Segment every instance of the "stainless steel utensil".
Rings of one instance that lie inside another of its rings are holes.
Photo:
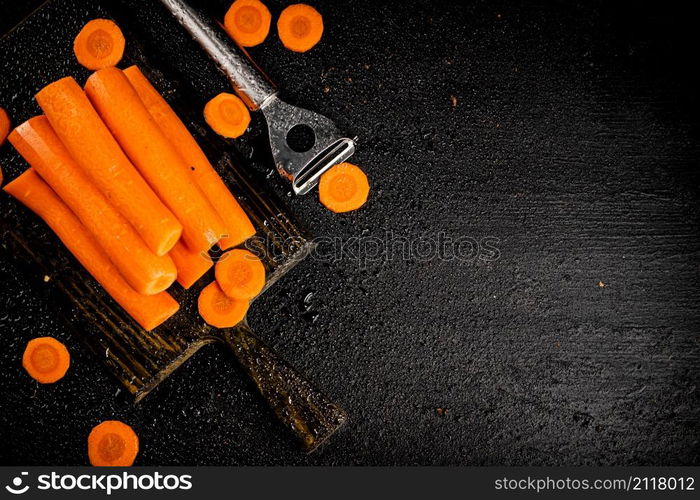
[[[221,28],[180,0],[160,0],[216,63],[221,71],[227,76],[236,92],[253,111],[260,110],[265,118],[268,127],[271,150],[278,172],[291,182],[295,194],[306,194],[315,186],[323,172],[350,157],[355,152],[355,140],[343,136],[334,123],[325,116],[289,104],[279,98],[277,89],[271,81],[250,58],[244,50],[235,44]],[[309,127],[314,135],[314,142],[310,149],[301,152],[293,150],[288,141],[288,135],[291,129],[299,125]]]

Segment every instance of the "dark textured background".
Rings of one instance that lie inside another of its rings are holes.
[[[285,51],[274,34],[250,52],[295,102],[327,114],[361,138],[355,161],[367,170],[373,189],[368,205],[357,213],[339,216],[323,210],[313,195],[288,200],[295,214],[316,236],[385,238],[387,230],[411,238],[450,237],[497,238],[498,260],[477,258],[467,262],[393,258],[361,264],[351,258],[326,263],[308,258],[253,305],[249,323],[273,346],[349,411],[351,423],[318,453],[306,457],[274,419],[226,350],[213,346],[200,351],[136,408],[127,401],[117,385],[3,254],[0,269],[0,464],[85,464],[85,438],[91,427],[103,419],[119,418],[134,426],[143,442],[138,464],[700,464],[700,280],[698,110],[694,21],[682,3],[474,1],[461,5],[424,1],[388,2],[340,0],[316,3],[327,25],[321,45],[305,55]],[[67,342],[75,360],[66,378],[54,386],[38,387],[18,364],[26,341],[36,335],[53,335]],[[252,158],[259,177],[268,173],[258,119],[249,137],[234,143],[241,154]],[[225,82],[183,57],[198,90],[224,91]],[[0,1],[0,30],[6,31],[36,3]],[[156,24],[159,7],[150,0],[134,11],[132,2],[120,12]],[[172,42],[170,65],[193,47]],[[211,13],[222,17],[227,2],[208,2]],[[283,198],[287,187],[274,175],[268,181]],[[284,3],[268,1],[275,18]]]

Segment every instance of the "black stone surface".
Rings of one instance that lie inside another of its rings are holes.
[[[0,464],[85,464],[87,432],[100,420],[118,418],[134,426],[142,442],[139,464],[700,464],[700,262],[698,146],[698,104],[694,20],[683,3],[474,1],[463,4],[417,1],[340,0],[316,3],[327,27],[321,45],[305,55],[285,51],[274,32],[250,53],[295,102],[328,115],[361,139],[354,161],[366,169],[373,188],[368,205],[356,213],[334,216],[310,196],[288,199],[294,212],[316,235],[347,240],[361,235],[369,246],[392,235],[415,241],[468,238],[481,242],[476,256],[460,260],[421,256],[372,258],[307,259],[253,305],[248,319],[261,336],[348,410],[351,421],[325,448],[307,457],[275,420],[227,352],[214,346],[199,352],[138,406],[132,405],[96,359],[87,352],[4,253],[0,265]],[[133,2],[117,10],[156,26],[143,44],[165,45],[172,54],[166,64],[180,63],[200,91],[225,91],[225,83],[208,67],[198,67],[186,56],[193,48],[157,23],[157,2]],[[54,386],[38,386],[23,373],[19,361],[26,341],[38,335],[55,335],[69,346],[74,362],[66,378]],[[232,144],[241,154],[252,158],[261,177],[270,172],[258,119],[248,137]],[[30,9],[32,2],[0,2],[0,28],[7,30]],[[206,2],[213,15],[223,16],[227,2]],[[283,197],[288,187],[273,174],[268,180]],[[284,3],[268,1],[275,18]]]

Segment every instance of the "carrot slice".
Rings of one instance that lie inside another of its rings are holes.
[[[127,155],[159,197],[177,218],[183,227],[182,237],[192,251],[206,251],[218,241],[225,232],[223,223],[214,209],[189,174],[187,165],[158,127],[127,78],[119,68],[106,68],[94,73],[89,77],[85,86],[85,92]]]
[[[17,199],[44,220],[74,256],[118,304],[146,330],[150,331],[175,314],[180,306],[166,291],[148,296],[139,294],[126,282],[97,242],[79,220],[33,169],[29,169],[2,188]]]
[[[129,284],[139,293],[150,295],[163,291],[173,283],[176,277],[176,266],[168,256],[156,256],[145,244],[142,239],[124,217],[118,213],[105,197],[94,185],[74,161],[43,115],[31,119],[18,126],[10,135],[10,141],[15,148],[61,198],[92,234]]]
[[[4,142],[8,135],[11,126],[11,122],[9,116],[4,108],[0,107],[0,147]]]
[[[177,270],[177,280],[183,288],[188,289],[197,281],[213,266],[213,262],[206,252],[197,252],[191,251],[183,242],[178,242],[169,253],[175,263]]]
[[[139,451],[139,441],[138,437],[132,428],[128,425],[116,420],[110,420],[101,423],[93,428],[88,437],[88,455],[91,465],[96,466],[114,466],[125,467],[132,466]]]
[[[125,46],[125,39],[120,29],[113,21],[105,19],[95,19],[88,22],[81,30],[75,38],[73,47],[76,58],[81,65],[90,70],[96,70],[115,65],[121,60]]]
[[[234,95],[229,93],[220,93],[206,104],[204,110],[204,116],[206,121],[213,130],[218,134],[224,137],[231,138],[236,138],[242,135],[246,130],[250,122],[250,114],[248,109],[241,99]]]
[[[37,381],[43,384],[53,383],[63,378],[69,367],[70,363],[70,355],[65,345],[54,338],[50,337],[40,337],[30,340],[25,349],[22,360],[22,365],[29,375]]]
[[[216,281],[227,296],[237,300],[249,300],[256,296],[261,291],[265,284],[265,270],[264,266],[258,257],[246,250],[240,249],[234,249],[224,254],[217,263],[215,269]]]
[[[358,209],[367,201],[369,190],[369,184],[366,176],[362,170],[355,165],[346,162],[334,166],[322,174],[319,184],[319,198],[322,204],[332,211],[338,213],[346,212]]]
[[[224,18],[224,26],[228,34],[242,47],[250,47],[255,46],[263,42],[267,36],[269,32],[271,21],[271,14],[267,7],[259,0],[235,0],[228,10]]]
[[[198,309],[200,314],[206,323],[217,328],[225,328],[232,327],[239,323],[244,318],[248,308],[249,302],[245,300],[236,300],[229,297],[223,292],[216,281],[214,281],[205,287],[201,292],[198,299]]]
[[[187,128],[167,102],[146,78],[136,65],[123,70],[153,118],[189,167],[196,183],[212,204],[223,222],[228,236],[219,240],[218,244],[224,250],[238,245],[254,235],[256,231],[250,220],[212,165]]]
[[[166,254],[178,240],[182,232],[182,227],[173,214],[156,195],[126,156],[91,104],[84,92],[73,78],[67,77],[46,86],[35,97],[54,130],[78,164],[120,213],[131,223],[150,249],[160,256]]]
[[[284,9],[280,15],[277,24],[278,35],[284,46],[288,49],[295,52],[305,52],[311,49],[320,41],[324,29],[322,16],[317,10],[310,6],[305,4],[293,4]]]

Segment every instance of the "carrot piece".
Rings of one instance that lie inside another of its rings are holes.
[[[367,201],[369,190],[369,184],[366,176],[362,170],[355,165],[346,162],[334,166],[322,174],[319,184],[319,198],[322,204],[331,211],[338,213],[346,212],[358,209]]]
[[[250,114],[248,109],[241,99],[234,95],[229,93],[221,93],[212,99],[205,104],[204,113],[205,119],[209,126],[218,134],[224,137],[231,138],[236,138],[242,135],[246,130],[250,122]]]
[[[121,30],[113,21],[105,19],[95,19],[88,22],[81,30],[75,38],[73,48],[75,56],[81,65],[90,70],[96,70],[115,65],[121,60],[125,46],[125,40]]]
[[[205,287],[201,292],[198,299],[198,309],[200,314],[206,323],[217,328],[226,328],[234,326],[243,320],[250,303],[246,300],[236,300],[229,297],[223,292],[216,281],[214,281]]]
[[[56,133],[77,163],[120,213],[131,223],[150,249],[160,256],[166,254],[178,240],[182,232],[182,227],[173,214],[159,199],[126,156],[91,104],[86,95],[72,77],[66,77],[47,86],[36,95],[37,100]]]
[[[79,220],[33,169],[29,169],[2,188],[43,219],[75,257],[117,303],[148,332],[176,313],[180,305],[166,292],[148,296],[137,293],[124,279],[112,263],[107,255]]]
[[[110,420],[101,423],[93,428],[88,437],[88,455],[91,465],[96,466],[112,466],[125,467],[132,466],[139,451],[139,441],[138,437],[132,428],[128,425],[116,420]]]
[[[317,10],[310,6],[305,4],[294,4],[285,8],[281,13],[277,23],[278,35],[284,46],[288,49],[295,52],[305,52],[311,49],[320,41],[324,29],[322,16]]]
[[[25,349],[22,360],[22,365],[29,375],[40,383],[45,384],[54,383],[63,378],[69,367],[70,363],[70,355],[65,345],[52,337],[38,337],[29,341]]]
[[[218,241],[225,232],[224,225],[216,212],[197,185],[193,183],[186,164],[159,128],[122,71],[116,68],[106,68],[90,75],[85,86],[85,92],[129,158],[154,190],[183,226],[182,238],[192,251],[206,251]]]
[[[183,288],[188,289],[197,281],[213,266],[213,262],[206,252],[192,252],[183,242],[178,242],[169,253],[175,263],[177,270],[177,280]]]
[[[44,115],[31,119],[18,126],[10,135],[10,141],[16,149],[68,206],[92,234],[129,284],[139,293],[150,295],[166,290],[176,279],[176,266],[168,256],[156,256],[145,244],[142,239],[124,217],[116,211],[73,160]]]
[[[131,66],[123,71],[153,118],[189,167],[196,183],[212,204],[225,225],[225,231],[228,236],[221,239],[218,243],[221,248],[225,250],[238,245],[254,235],[256,231],[250,220],[235,198],[207,158],[187,128],[167,102],[158,92],[143,74],[137,66]]]
[[[256,296],[261,291],[265,284],[265,270],[264,266],[258,257],[246,250],[240,249],[234,249],[224,254],[217,263],[215,269],[216,280],[219,285],[226,295],[233,299],[240,300],[249,300]]]
[[[0,107],[0,145],[1,147],[8,135],[11,126],[11,122],[9,116],[4,108]]]
[[[259,0],[235,0],[226,13],[224,20],[224,26],[228,34],[242,47],[250,47],[255,46],[263,42],[267,36],[269,32],[271,21],[271,14],[267,7]]]

